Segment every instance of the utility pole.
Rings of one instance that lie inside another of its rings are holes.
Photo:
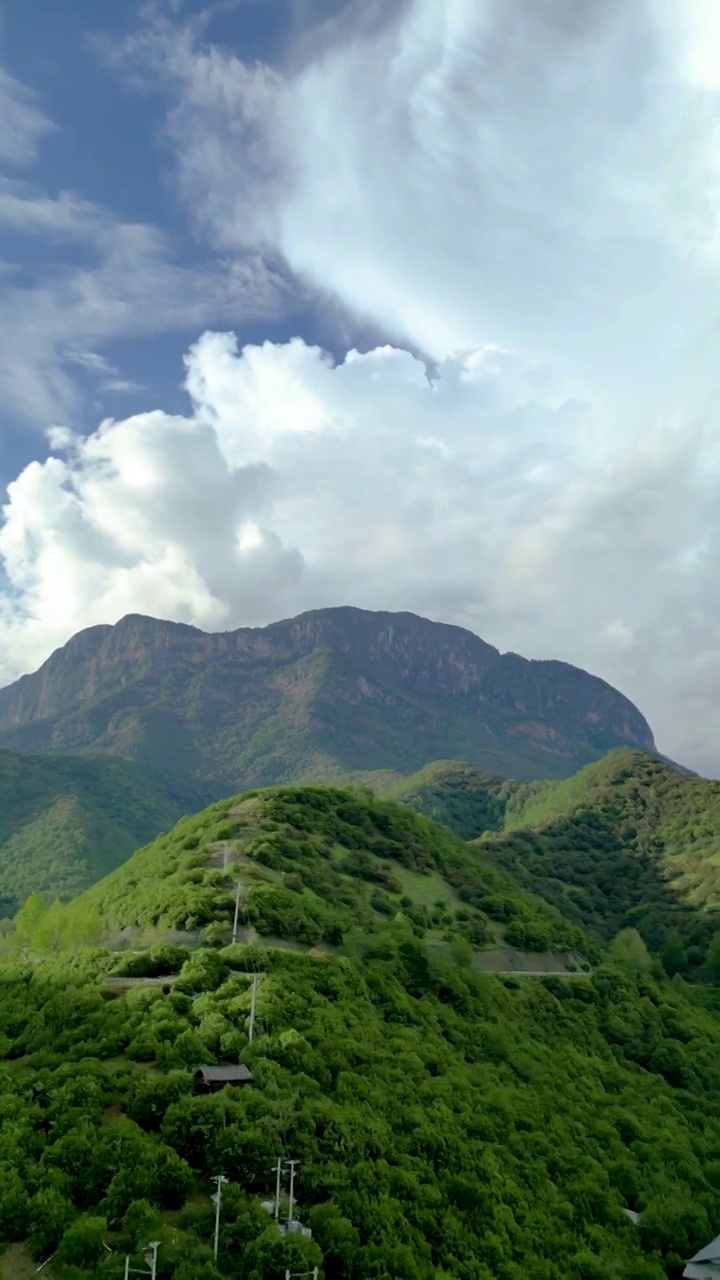
[[[257,987],[261,974],[255,974],[252,979],[251,998],[251,1007],[248,1037],[250,1043],[253,1041],[254,1035],[256,1011]]]
[[[212,1198],[216,1204],[216,1211],[214,1241],[214,1256],[216,1261],[218,1256],[220,1219],[222,1192],[222,1186],[230,1180],[224,1175],[220,1174],[214,1176],[212,1180],[217,1183],[217,1191]]]
[[[282,1158],[280,1155],[277,1160],[276,1171],[276,1190],[274,1210],[274,1216],[277,1223],[279,1220],[281,1181],[281,1174]]]
[[[290,1186],[289,1195],[288,1224],[293,1220],[294,1196],[295,1167],[301,1162],[296,1159],[285,1161],[290,1168]]]
[[[145,1261],[149,1263],[151,1280],[156,1280],[157,1264],[157,1253],[160,1241],[154,1241],[149,1244],[148,1248],[152,1251],[150,1255],[145,1254]]]
[[[129,1254],[125,1256],[125,1261],[124,1280],[128,1280],[131,1272],[135,1274],[149,1275],[152,1280],[156,1280],[157,1262],[157,1253],[160,1241],[153,1241],[147,1247],[148,1251],[144,1255],[144,1261],[151,1267],[149,1272],[139,1268],[131,1268],[130,1263],[131,1259]]]
[[[234,944],[237,940],[238,922],[240,901],[242,892],[242,882],[239,881],[237,885],[236,899],[235,903],[232,941]]]

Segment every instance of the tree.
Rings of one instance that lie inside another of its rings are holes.
[[[713,935],[707,950],[705,962],[706,973],[709,979],[712,983],[720,985],[720,929]]]
[[[652,969],[652,959],[644,942],[638,931],[633,928],[625,928],[616,935],[609,947],[609,956],[618,965],[636,976],[649,975]]]
[[[21,949],[26,950],[30,948],[33,942],[34,936],[42,919],[46,912],[46,907],[39,895],[31,894],[20,909],[15,918],[15,931],[13,937],[14,944]]]
[[[0,1241],[9,1242],[24,1239],[27,1229],[30,1200],[19,1174],[16,1170],[4,1164],[0,1169]]]
[[[686,972],[687,968],[687,955],[681,938],[677,930],[672,929],[668,931],[660,956],[663,966],[669,977]]]
[[[64,1233],[56,1255],[58,1263],[77,1266],[90,1270],[104,1254],[104,1239],[107,1232],[107,1224],[105,1218],[95,1216],[83,1215],[70,1225]]]

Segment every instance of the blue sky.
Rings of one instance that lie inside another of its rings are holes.
[[[67,7],[40,0],[31,11],[24,6],[3,5],[0,27],[0,57],[5,71],[19,83],[33,108],[45,117],[46,129],[39,128],[36,156],[6,170],[11,183],[26,185],[29,198],[56,200],[64,191],[94,207],[90,216],[107,215],[121,224],[141,224],[160,232],[169,263],[197,275],[196,284],[224,268],[224,257],[197,236],[172,186],[172,156],[163,140],[163,103],[155,95],[130,91],[122,76],[110,73],[100,50],[105,43],[115,48],[150,20],[154,9],[142,4],[99,6],[92,0],[80,0]],[[198,321],[172,317],[169,323],[147,326],[130,318],[119,335],[108,325],[88,323],[75,345],[102,355],[118,374],[103,377],[100,365],[82,364],[60,340],[62,371],[68,382],[65,395],[47,397],[60,423],[71,410],[73,429],[90,430],[102,416],[126,414],[146,405],[148,390],[165,409],[180,411],[187,403],[181,388],[181,355],[198,335]],[[167,12],[185,20],[202,16],[204,34],[221,40],[245,59],[282,60],[292,36],[343,5],[294,6],[286,2],[250,3],[169,6]],[[209,324],[216,319],[232,326],[241,341],[283,341],[297,331],[341,355],[346,337],[368,342],[364,327],[308,300],[268,309],[265,300],[242,296],[200,309]],[[28,235],[21,216],[17,224],[0,226],[0,260],[10,265],[7,286],[28,294],[52,277],[99,265],[95,246],[79,237],[64,245],[49,227],[47,236]],[[30,389],[2,405],[1,479],[7,483],[27,461],[42,450],[35,431],[47,427],[45,404],[38,410]]]
[[[261,624],[309,608],[341,603],[414,611],[469,627],[502,648],[578,663],[623,688],[650,717],[662,749],[701,770],[719,772],[720,474],[717,415],[720,386],[720,14],[714,0],[654,0],[581,6],[574,0],[345,0],[222,0],[214,5],[157,0],[145,5],[37,2],[0,7],[0,481],[7,489],[0,528],[0,679],[13,680],[81,628],[137,610],[214,629]]]

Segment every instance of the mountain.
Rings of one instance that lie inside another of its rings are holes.
[[[103,752],[134,759],[201,781],[219,795],[284,781],[326,781],[367,770],[409,773],[434,759],[461,758],[487,771],[521,779],[566,776],[619,744],[654,750],[651,729],[630,701],[603,681],[567,664],[502,654],[468,631],[405,614],[373,613],[348,607],[313,612],[263,628],[208,635],[192,627],[133,615],[112,626],[96,626],[77,635],[33,673],[0,691],[0,744],[19,752]]]
[[[488,855],[399,804],[354,789],[282,787],[225,801],[181,823],[63,911],[87,927],[93,909],[115,924],[206,927],[214,945],[161,945],[121,955],[80,947],[81,928],[53,958],[0,955],[0,1074],[4,1112],[0,1225],[1,1273],[30,1276],[42,1265],[48,1280],[117,1280],[126,1254],[138,1270],[151,1240],[156,1242],[162,1280],[262,1280],[318,1270],[319,1280],[599,1280],[676,1280],[687,1258],[717,1234],[720,1134],[720,1026],[717,990],[655,979],[641,943],[596,954],[594,973],[552,978],[488,976],[477,967],[478,927],[507,934],[514,924],[568,928],[561,918],[490,863]],[[295,1214],[312,1234],[282,1233],[264,1206],[274,1198],[277,1157],[281,1159],[280,1218],[288,1212],[287,1160],[295,1161]],[[246,1065],[252,1082],[202,1093],[194,1075],[201,1065],[229,1069]],[[231,920],[236,872],[244,885],[242,943],[224,947]],[[224,1174],[216,1261],[214,1177]],[[29,904],[17,922],[26,928],[37,905]]]
[[[175,823],[194,800],[185,787],[178,791],[172,780],[151,773],[130,762],[112,758],[21,756],[2,750],[0,754],[0,899],[7,914],[31,892],[73,896],[123,862],[138,846]]]

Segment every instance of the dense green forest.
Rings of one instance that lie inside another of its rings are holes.
[[[306,944],[339,945],[354,926],[371,929],[400,915],[418,935],[432,941],[462,937],[475,947],[499,940],[530,949],[583,948],[588,938],[556,909],[519,887],[517,880],[445,828],[401,805],[357,788],[280,787],[229,799],[187,819],[138,853],[78,900],[78,909],[94,908],[108,929],[159,927],[192,931],[210,928],[211,937],[222,937],[233,915],[236,883],[243,884],[243,911],[258,933]]]
[[[554,889],[547,903],[534,892],[539,867],[506,853],[527,831],[496,831],[473,845],[399,801],[357,787],[279,787],[226,800],[180,822],[70,904],[29,897],[0,951],[0,1274],[17,1280],[45,1262],[44,1280],[121,1279],[126,1252],[138,1267],[149,1240],[159,1241],[158,1274],[164,1280],[270,1280],[317,1266],[322,1280],[677,1280],[685,1260],[720,1229],[720,932],[711,934],[712,917],[688,902],[679,926],[700,922],[708,943],[692,984],[685,982],[687,934],[678,933],[685,966],[674,963],[666,939],[654,958],[627,911],[612,912],[615,896],[584,913]],[[493,977],[482,971],[483,949],[494,945],[582,954],[592,969],[561,977]],[[261,1203],[273,1198],[277,1157],[298,1160],[298,1215],[312,1236],[282,1235]],[[200,1093],[193,1074],[200,1065],[241,1062],[253,1072],[252,1084]],[[503,822],[524,805],[547,804],[548,788],[508,790]],[[217,1262],[213,1259],[213,1176],[226,1174]],[[255,1037],[249,1043],[250,979],[258,981]],[[570,818],[539,815],[536,839]],[[240,942],[229,942],[237,902]],[[595,863],[598,845],[584,851],[586,865]]]
[[[633,948],[621,948],[587,980],[485,978],[449,950],[431,949],[408,928],[392,923],[337,957],[238,947],[189,953],[155,951],[155,968],[180,970],[166,987],[114,987],[102,979],[112,958],[100,953],[33,966],[18,960],[0,967],[0,1107],[0,1239],[22,1242],[51,1277],[121,1276],[124,1251],[137,1257],[150,1239],[160,1240],[159,1275],[185,1280],[213,1280],[218,1276],[263,1280],[318,1264],[323,1280],[552,1280],[563,1278],[649,1280],[680,1275],[680,1262],[713,1235],[720,1215],[720,1024],[702,990],[650,979]],[[311,1241],[281,1237],[259,1203],[274,1194],[272,1167],[279,1154],[298,1160],[299,1215],[313,1232]],[[241,1059],[253,1069],[255,1084],[199,1097],[191,1074],[199,1064]],[[211,1177],[220,1171],[231,1180],[224,1194],[218,1267],[212,1261]],[[248,975],[260,970],[256,1038],[247,1044]],[[624,1217],[623,1206],[641,1213],[639,1227]]]
[[[512,872],[526,888],[555,904],[568,917],[607,940],[622,926],[635,926],[653,951],[662,953],[670,971],[691,972],[703,963],[706,950],[720,925],[720,784],[681,774],[655,758],[636,752],[616,752],[569,780],[540,789],[518,809],[507,811],[505,834],[485,834],[478,847],[495,862]]]
[[[419,812],[448,827],[465,840],[472,840],[487,831],[498,831],[504,829],[512,815],[522,813],[523,806],[539,794],[544,793],[553,785],[543,781],[523,783],[504,777],[484,773],[468,763],[456,761],[437,761],[400,782],[392,777],[385,785],[380,779],[374,784],[376,789],[404,802]]]
[[[183,813],[198,807],[207,797],[197,792],[189,792],[171,779],[119,759],[84,757],[27,757],[0,750],[0,898],[7,914],[32,891],[69,897],[75,895],[124,861],[137,847],[174,824]]]
[[[698,975],[710,943],[720,924],[720,784],[688,775],[643,752],[619,750],[564,781],[523,784],[484,775],[468,765],[440,761],[401,783],[389,783],[389,793],[451,827],[466,839],[482,836],[475,846],[491,862],[511,872],[526,889],[558,907],[565,917],[588,929],[595,939],[607,941],[623,926],[637,927],[652,951],[662,954],[669,970]]]

